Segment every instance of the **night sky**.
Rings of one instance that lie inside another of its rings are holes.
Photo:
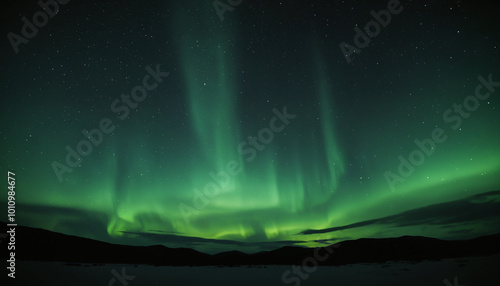
[[[374,37],[356,36],[374,17],[369,11],[388,10],[388,1],[244,1],[232,8],[220,0],[216,9],[231,8],[219,16],[212,1],[71,1],[60,6],[32,38],[12,47],[8,33],[22,36],[23,16],[33,22],[33,15],[42,8],[34,1],[8,1],[2,12],[0,146],[0,171],[6,178],[8,170],[16,173],[17,224],[110,242],[137,245],[162,244],[173,247],[191,247],[208,253],[234,249],[251,252],[289,245],[316,246],[365,237],[375,238],[417,235],[448,239],[470,238],[500,232],[500,83],[498,9],[469,1],[401,1],[388,23]],[[0,197],[3,211],[7,207],[7,194]],[[356,48],[345,54],[340,47]]]

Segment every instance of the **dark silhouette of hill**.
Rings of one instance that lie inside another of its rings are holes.
[[[72,236],[36,228],[17,226],[16,231],[16,260],[47,261],[59,261],[73,263],[119,263],[186,266],[217,265],[233,266],[240,265],[301,265],[306,258],[320,255],[325,261],[318,261],[320,265],[338,265],[358,263],[380,263],[388,261],[409,261],[436,260],[450,258],[492,255],[500,253],[500,234],[485,236],[469,240],[449,241],[425,237],[405,236],[397,238],[373,239],[362,239],[346,241],[318,249],[289,246],[270,251],[265,251],[253,254],[248,254],[237,251],[232,251],[211,255],[186,248],[169,248],[161,245],[149,246],[139,246],[117,245],[80,237]],[[3,247],[3,257],[7,258],[7,247]],[[2,222],[1,227],[5,233],[6,224]]]

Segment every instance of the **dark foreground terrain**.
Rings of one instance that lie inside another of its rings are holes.
[[[16,279],[8,278],[7,285],[210,285],[364,285],[454,285],[500,285],[500,234],[459,241],[448,241],[423,237],[405,237],[381,239],[362,239],[347,241],[318,249],[295,247],[285,247],[271,251],[249,254],[233,251],[210,255],[190,249],[164,247],[159,245],[146,247],[118,245],[27,227],[16,227]],[[2,261],[7,258],[6,246],[2,249]]]

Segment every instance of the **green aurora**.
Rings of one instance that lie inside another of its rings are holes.
[[[338,12],[351,9],[343,4],[291,5],[244,3],[226,14],[222,23],[210,1],[141,6],[137,3],[115,7],[105,1],[93,10],[76,1],[68,4],[15,55],[4,40],[2,58],[1,171],[5,174],[9,170],[16,173],[16,195],[18,224],[111,242],[139,245],[162,244],[174,247],[191,247],[208,253],[234,249],[251,252],[288,245],[320,246],[348,239],[418,235],[448,239],[469,238],[498,232],[500,219],[500,87],[495,87],[488,99],[478,101],[478,107],[456,129],[442,118],[446,111],[475,93],[479,75],[500,82],[498,51],[499,38],[478,14],[465,15],[480,24],[449,20],[462,18],[464,10],[447,11],[447,5],[432,4],[433,12],[423,20],[419,4],[408,5],[374,41],[348,65],[337,47],[341,41],[353,41],[353,26],[370,20],[369,11],[383,9],[382,2],[356,8],[356,15]],[[66,146],[75,149],[85,130],[97,129],[102,118],[109,118],[115,127],[88,156],[59,182],[51,163],[55,161],[65,164]],[[443,128],[446,137],[411,175],[391,187],[383,173],[397,173],[400,155],[406,158],[418,148],[413,140],[431,138],[434,128]],[[123,120],[110,108],[113,101],[142,83],[147,68],[158,66],[169,75]],[[6,27],[17,32],[22,22],[13,16]],[[204,187],[223,179],[217,186],[207,198]],[[297,116],[285,123],[277,114],[287,113]],[[229,163],[238,173],[226,176]],[[435,30],[421,32],[419,22]],[[108,13],[122,16],[104,22]],[[0,198],[1,206],[6,206],[6,196]],[[441,47],[437,53],[430,52],[434,47]]]

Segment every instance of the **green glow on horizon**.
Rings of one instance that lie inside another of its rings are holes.
[[[324,27],[304,34],[302,28],[281,26],[279,17],[245,25],[245,15],[235,12],[224,22],[192,2],[178,2],[150,32],[156,35],[141,43],[140,56],[134,57],[129,50],[116,52],[128,67],[104,72],[104,64],[96,59],[88,82],[84,75],[75,73],[71,90],[52,85],[39,87],[38,74],[28,76],[38,79],[32,83],[15,82],[5,89],[4,122],[13,122],[2,134],[3,159],[19,170],[19,221],[26,225],[113,242],[186,246],[171,237],[178,236],[195,241],[190,247],[209,251],[215,248],[259,250],[259,246],[224,245],[195,239],[229,240],[251,244],[287,241],[304,241],[295,244],[311,247],[323,246],[322,242],[367,237],[383,237],[409,234],[448,238],[453,231],[470,231],[470,235],[491,232],[486,223],[450,224],[448,229],[433,225],[396,227],[380,224],[307,235],[298,234],[306,230],[320,230],[372,220],[500,189],[499,88],[465,121],[459,130],[453,130],[441,119],[444,111],[474,92],[477,74],[492,73],[495,80],[500,80],[500,71],[483,68],[489,63],[492,52],[450,70],[433,56],[422,59],[433,66],[415,65],[412,60],[393,63],[394,58],[374,52],[387,47],[380,41],[375,44],[380,46],[358,56],[353,66],[338,62],[338,51],[330,50],[341,35],[319,33]],[[94,128],[102,117],[111,117],[117,128],[59,184],[49,162],[64,159],[66,145],[73,146],[83,138],[80,130]],[[170,74],[126,120],[121,121],[109,109],[110,102],[141,81],[146,66],[157,60]],[[384,177],[384,172],[397,170],[399,155],[407,157],[416,147],[413,140],[426,138],[436,126],[443,128],[449,137],[392,192]],[[195,192],[214,180],[209,174],[223,171],[230,161],[237,161],[242,170],[218,194],[186,222],[178,207],[181,202],[192,207]],[[238,151],[238,146],[268,126],[275,108],[281,112],[286,105],[288,112],[297,116],[250,160]],[[4,69],[24,72],[33,68],[11,63]],[[49,75],[42,82],[61,82],[60,75]],[[165,241],[158,242],[143,234],[165,235]],[[443,70],[441,78],[431,76],[437,65]],[[81,61],[66,63],[80,70]],[[39,58],[53,58],[46,50]],[[397,38],[388,42],[399,45],[403,41]],[[471,77],[472,81],[463,84],[461,79]],[[153,57],[150,51],[161,51]],[[29,44],[44,51],[35,43]]]

